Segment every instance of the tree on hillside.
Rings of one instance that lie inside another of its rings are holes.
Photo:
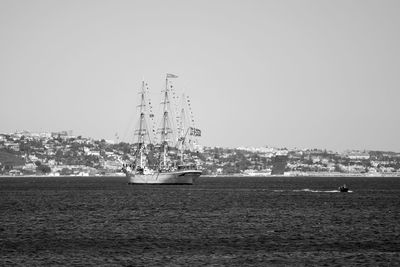
[[[51,168],[49,166],[41,164],[42,165],[40,165],[36,168],[37,172],[39,172],[45,174],[49,173],[51,172]]]

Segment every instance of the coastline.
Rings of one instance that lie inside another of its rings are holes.
[[[293,174],[271,175],[254,175],[232,174],[221,174],[217,175],[209,174],[201,175],[200,178],[268,178],[303,177],[311,177],[342,178],[358,177],[363,178],[378,178],[382,177],[395,178],[400,178],[400,173],[376,174],[357,174],[345,173],[341,174],[337,173],[303,173],[299,174]],[[60,175],[56,176],[52,175],[18,175],[14,176],[8,175],[0,175],[0,179],[4,179],[33,178],[106,178],[125,178],[125,175],[119,175],[91,175],[87,176],[77,175]]]
[[[60,175],[56,176],[52,175],[18,175],[14,176],[6,175],[0,175],[0,179],[3,178],[86,178],[102,178],[106,177],[111,178],[111,177],[116,178],[124,178],[127,176],[123,175],[90,175],[86,176],[78,175]]]

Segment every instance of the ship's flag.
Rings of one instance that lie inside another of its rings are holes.
[[[201,136],[201,130],[193,127],[190,127],[190,135],[195,136]]]
[[[176,75],[167,73],[167,78],[178,78],[178,76]]]

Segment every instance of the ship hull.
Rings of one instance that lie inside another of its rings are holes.
[[[139,174],[127,173],[129,184],[171,184],[169,185],[176,184],[181,184],[192,185],[197,178],[201,175],[201,171],[197,170],[181,170],[183,171],[165,172],[159,172],[152,174]]]

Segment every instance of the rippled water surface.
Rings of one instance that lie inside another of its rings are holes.
[[[162,266],[195,265],[263,266],[268,265],[341,265],[400,266],[400,178],[307,178],[303,177],[237,178],[200,178],[194,186],[133,186],[127,185],[124,178],[103,177],[71,178],[0,178],[0,265],[105,265],[109,266],[130,265]],[[352,193],[340,193],[335,190],[344,183],[348,184]]]

